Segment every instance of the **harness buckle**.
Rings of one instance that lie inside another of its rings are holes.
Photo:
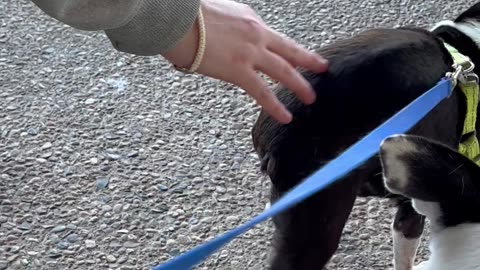
[[[465,74],[464,74],[457,79],[459,79],[461,83],[474,83],[478,84],[479,82],[479,76],[476,74],[472,72],[469,73]]]

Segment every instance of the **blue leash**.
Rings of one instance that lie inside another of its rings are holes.
[[[223,246],[238,236],[242,234],[258,224],[274,216],[300,202],[328,186],[351,171],[360,166],[378,152],[381,142],[386,138],[392,135],[406,133],[435,107],[443,100],[449,96],[452,90],[452,85],[450,80],[446,79],[442,79],[437,85],[419,97],[395,115],[348,149],[342,154],[317,171],[285,195],[268,209],[242,225],[216,238],[209,242],[203,243],[190,251],[179,256],[161,265],[154,267],[153,270],[185,270],[190,269],[204,260]]]

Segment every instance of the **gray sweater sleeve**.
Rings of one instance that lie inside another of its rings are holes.
[[[197,17],[200,4],[200,0],[32,0],[40,9],[50,16],[64,23],[80,30],[95,31],[103,30],[115,48],[120,51],[140,55],[156,55],[167,51],[177,44],[191,28]]]

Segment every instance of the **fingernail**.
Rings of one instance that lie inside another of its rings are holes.
[[[316,100],[316,94],[314,90],[312,88],[311,92],[311,96],[307,102],[307,105],[309,105],[313,104]]]
[[[308,94],[305,100],[304,98],[304,102],[306,105],[310,105],[314,103],[316,99],[316,92],[314,90],[312,85],[308,82],[306,82],[306,86],[308,93]]]
[[[328,63],[328,60],[320,56],[317,56],[318,61],[323,65],[328,65],[329,61]]]
[[[283,113],[282,114],[281,118],[280,123],[285,124],[287,124],[291,122],[293,117],[292,116],[292,115],[289,111],[285,109]]]

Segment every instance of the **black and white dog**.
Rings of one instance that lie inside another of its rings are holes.
[[[312,173],[433,86],[452,69],[453,60],[442,42],[447,42],[465,55],[469,56],[476,65],[474,72],[480,75],[480,2],[467,10],[454,21],[442,22],[431,31],[416,28],[378,29],[369,30],[351,38],[337,42],[317,51],[331,61],[329,71],[323,74],[303,73],[316,90],[317,100],[313,105],[305,106],[286,89],[279,86],[276,93],[279,98],[295,116],[293,122],[287,125],[280,125],[262,111],[252,131],[253,143],[262,163],[262,169],[272,181],[271,202],[273,202]],[[341,235],[357,196],[372,196],[387,197],[397,202],[397,213],[393,222],[394,254],[394,265],[396,270],[410,270],[424,226],[424,217],[416,212],[406,196],[389,192],[384,186],[380,159],[375,157],[340,181],[287,211],[275,217],[274,256],[270,266],[271,270],[300,270],[323,269],[337,249]],[[457,88],[450,98],[446,99],[413,128],[410,133],[420,135],[453,148],[459,147],[466,109],[465,95]]]
[[[410,135],[406,136],[392,136],[382,142],[380,154],[386,188],[391,192],[412,199],[413,206],[417,212],[425,216],[430,220],[431,226],[430,249],[431,255],[429,260],[414,267],[415,270],[471,270],[480,269],[480,167],[454,149],[423,137]]]

